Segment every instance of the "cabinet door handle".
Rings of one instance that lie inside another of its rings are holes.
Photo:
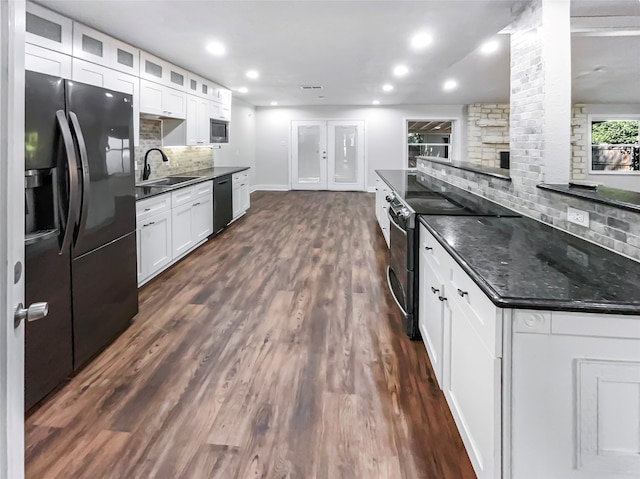
[[[465,297],[463,296],[468,295],[468,292],[460,290],[458,287],[457,292],[461,297]]]
[[[439,301],[441,301],[442,302],[447,300],[447,298],[442,296],[438,296]]]
[[[429,251],[433,249],[432,247],[426,246],[425,245],[425,250]]]
[[[155,224],[155,222],[150,222],[148,223],[143,225],[143,227],[145,227]]]
[[[434,293],[434,294],[439,292],[440,290],[435,288],[435,287],[432,286],[431,289],[432,293]]]
[[[200,202],[193,204],[193,206],[197,206],[201,204]]]
[[[245,184],[241,184],[240,186],[245,186]]]
[[[149,211],[152,209],[150,208],[145,208],[144,211]]]

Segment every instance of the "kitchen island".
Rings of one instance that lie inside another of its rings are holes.
[[[441,216],[421,216],[416,253],[419,259],[419,328],[437,379],[443,391],[479,478],[612,479],[640,477],[640,459],[637,439],[640,435],[640,290],[640,264],[629,259],[528,218]],[[458,189],[457,201],[473,193]]]

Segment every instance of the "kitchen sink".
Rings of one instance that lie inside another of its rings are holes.
[[[138,186],[166,187],[168,187],[198,179],[200,177],[176,176],[171,176],[173,177],[168,177],[150,181]]]

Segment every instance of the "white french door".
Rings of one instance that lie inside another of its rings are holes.
[[[358,120],[342,120],[328,121],[315,120],[311,121],[292,121],[291,188],[297,190],[340,190],[359,191],[364,190],[365,170],[364,121]]]

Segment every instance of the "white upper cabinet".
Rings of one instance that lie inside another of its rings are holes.
[[[232,94],[230,90],[220,87],[216,86],[213,89],[212,87],[210,97],[213,101],[229,107],[230,108],[232,100]]]
[[[206,99],[200,98],[194,95],[187,95],[187,105],[186,128],[187,135],[186,140],[187,145],[195,146],[210,145],[210,140],[209,132],[210,130],[210,101]]]
[[[53,50],[68,55],[72,55],[72,20],[37,5],[30,3],[26,3],[26,22],[25,26],[26,32],[25,41],[29,43]]]
[[[211,82],[199,76],[189,72],[188,75],[188,86],[187,91],[191,94],[199,96],[208,99],[212,99],[215,93],[213,93],[216,89],[215,85]]]
[[[73,65],[71,78],[76,81],[112,90],[130,94],[133,98],[134,145],[139,146],[139,116],[140,82],[138,77],[131,75],[89,62],[80,59],[74,58],[72,64]]]
[[[188,91],[188,72],[146,52],[140,51],[140,78],[163,84],[172,88]]]
[[[218,103],[213,102],[209,102],[210,106],[210,118],[215,119],[229,121],[231,114],[231,110],[230,106],[228,106]]]
[[[162,116],[181,119],[185,119],[187,114],[187,95],[184,91],[180,91],[160,84],[141,79],[140,82],[140,113]]]
[[[25,69],[27,70],[68,79],[71,79],[72,67],[72,57],[68,55],[57,52],[28,43],[25,46]]]
[[[73,56],[133,75],[139,76],[139,50],[116,39],[78,23],[74,21],[73,34]]]

